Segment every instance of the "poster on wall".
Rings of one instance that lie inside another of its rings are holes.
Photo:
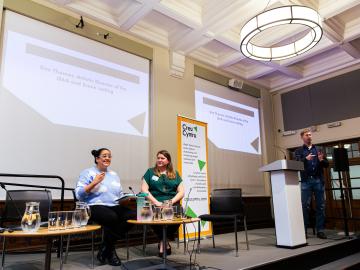
[[[202,122],[181,116],[177,116],[178,153],[178,169],[184,183],[185,195],[182,201],[182,205],[187,215],[194,218],[204,214],[210,214],[210,204],[208,170],[208,162],[207,127],[207,123]],[[211,229],[209,222],[201,221],[201,236],[211,235]],[[188,224],[186,228],[186,237],[193,238],[198,228],[193,224]],[[180,229],[180,238],[182,239],[184,235],[182,226]]]

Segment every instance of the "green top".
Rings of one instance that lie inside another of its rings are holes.
[[[177,193],[177,189],[180,184],[182,180],[178,172],[176,170],[176,178],[174,179],[169,179],[165,174],[161,174],[159,178],[154,172],[154,168],[149,168],[144,175],[143,178],[145,180],[149,187],[149,191],[158,201],[163,202],[163,201],[172,199]]]

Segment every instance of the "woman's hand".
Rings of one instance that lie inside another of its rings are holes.
[[[100,183],[104,180],[105,176],[105,172],[101,172],[101,173],[96,175],[93,181],[94,184],[96,185]]]
[[[91,183],[84,187],[84,189],[86,193],[90,193],[93,188],[104,180],[105,176],[105,172],[101,172],[100,174],[97,174]]]
[[[163,203],[161,202],[157,201],[153,204],[157,207],[162,207],[163,205]]]

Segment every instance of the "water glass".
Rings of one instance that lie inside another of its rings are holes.
[[[53,231],[57,230],[57,222],[58,212],[49,212],[48,215],[48,229],[49,231]]]
[[[162,220],[162,207],[155,207],[154,210],[154,218],[155,222],[157,219],[157,221]]]
[[[72,219],[73,227],[75,228],[79,228],[81,227],[82,215],[81,211],[76,210],[74,211],[73,212]]]
[[[57,230],[64,230],[66,229],[67,219],[67,212],[65,211],[59,211],[57,217],[57,225],[56,223]]]
[[[66,214],[65,229],[70,229],[74,228],[73,218],[74,212],[75,211],[67,211]]]
[[[164,206],[162,209],[162,215],[164,220],[172,220],[174,216],[173,207],[171,206]]]

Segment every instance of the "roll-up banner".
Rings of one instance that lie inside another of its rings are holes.
[[[201,215],[210,213],[210,190],[208,174],[208,154],[207,131],[207,123],[199,121],[182,116],[177,116],[177,122],[178,166],[178,170],[183,180],[185,191],[185,195],[182,201],[182,205],[188,217],[197,217]],[[196,224],[188,224],[186,228],[186,236],[193,239],[198,229]],[[201,236],[211,235],[211,228],[209,222],[201,221]],[[183,239],[184,235],[182,226],[180,229],[180,239]]]

